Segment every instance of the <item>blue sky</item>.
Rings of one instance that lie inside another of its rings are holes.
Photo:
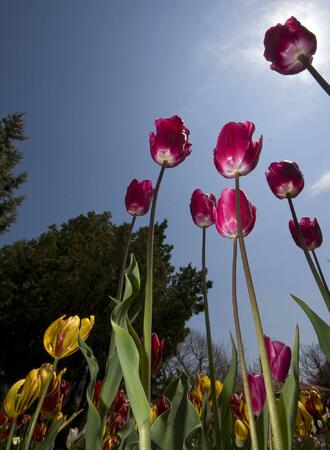
[[[200,267],[201,232],[192,222],[188,208],[192,191],[198,187],[219,197],[222,189],[232,186],[232,182],[221,177],[213,165],[212,152],[221,128],[226,122],[248,120],[256,123],[256,138],[263,133],[264,145],[259,164],[250,175],[241,179],[241,185],[257,208],[257,220],[254,232],[246,239],[259,304],[266,334],[289,343],[293,340],[295,324],[299,323],[304,344],[316,341],[312,328],[303,314],[289,297],[290,291],[306,300],[314,310],[325,317],[327,313],[309,272],[302,253],[294,244],[288,230],[289,210],[286,202],[276,199],[267,186],[264,175],[270,162],[285,159],[296,161],[305,175],[305,189],[295,201],[298,215],[317,217],[324,234],[324,242],[318,253],[325,275],[329,273],[329,226],[330,174],[328,97],[307,73],[286,77],[271,71],[263,56],[263,37],[267,28],[293,15],[318,36],[318,48],[313,64],[326,77],[330,78],[330,32],[327,28],[330,18],[330,4],[326,1],[280,1],[235,0],[228,2],[213,0],[144,0],[46,1],[3,0],[0,21],[0,33],[2,45],[1,96],[0,115],[25,110],[29,140],[21,145],[24,155],[23,168],[29,172],[29,179],[23,189],[26,200],[20,209],[18,221],[2,239],[2,243],[37,236],[53,223],[60,224],[82,212],[110,210],[116,223],[129,220],[123,201],[127,186],[132,178],[156,180],[159,169],[149,155],[148,132],[154,129],[154,118],[180,114],[191,132],[192,154],[180,166],[166,171],[159,198],[157,219],[169,218],[168,241],[174,245],[174,264],[178,266],[191,262]],[[209,277],[215,282],[209,297],[214,338],[229,343],[228,332],[233,329],[230,290],[230,273],[232,242],[219,236],[214,228],[207,232]],[[256,344],[244,279],[239,275],[239,304],[245,342],[250,359],[256,355]],[[202,330],[204,318],[200,315],[191,321],[191,326]],[[142,218],[137,224],[145,225],[148,219]]]

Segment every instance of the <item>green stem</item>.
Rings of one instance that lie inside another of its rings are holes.
[[[203,228],[202,241],[202,286],[204,301],[205,315],[204,313],[206,331],[207,343],[208,357],[209,367],[211,386],[212,410],[215,426],[215,450],[221,450],[221,438],[219,418],[218,412],[216,391],[215,378],[212,349],[212,340],[210,323],[208,301],[207,291],[206,268],[206,230],[207,229]]]
[[[240,323],[237,300],[237,284],[236,280],[237,268],[237,238],[235,237],[233,241],[233,250],[232,273],[232,296],[233,314],[234,318],[237,341],[238,353],[239,357],[243,383],[244,394],[248,412],[248,418],[251,438],[252,450],[259,450],[258,440],[257,435],[250,391],[248,381],[247,368],[245,359],[244,350],[241,332]]]
[[[143,427],[139,428],[139,450],[151,450],[151,441],[150,424],[145,424]]]
[[[150,213],[150,219],[149,223],[147,247],[146,266],[147,271],[146,276],[145,298],[144,309],[143,338],[144,356],[142,362],[142,369],[141,380],[149,403],[150,402],[151,390],[151,344],[152,322],[153,291],[153,255],[154,233],[154,229],[156,206],[159,189],[166,167],[165,163],[161,168],[154,192]]]
[[[15,417],[11,425],[9,434],[7,439],[6,450],[10,450],[10,449],[13,439],[14,432],[16,427],[16,423],[17,417]]]
[[[274,441],[274,450],[284,450],[284,443],[281,431],[279,418],[276,407],[275,397],[273,389],[272,380],[269,364],[267,351],[265,345],[264,334],[257,302],[254,287],[243,236],[241,214],[240,203],[239,176],[236,176],[235,180],[236,202],[236,213],[238,233],[241,255],[246,282],[249,295],[252,313],[256,334],[264,379],[269,409],[271,426],[273,431]]]
[[[31,441],[33,436],[34,429],[43,403],[45,398],[54,373],[55,373],[58,362],[58,361],[57,357],[56,359],[55,357],[53,366],[48,378],[44,386],[40,396],[39,399],[37,406],[33,414],[32,418],[30,422],[28,431],[27,436],[24,447],[24,450],[29,450]]]
[[[302,249],[303,250],[311,271],[318,286],[322,296],[326,304],[329,311],[330,311],[330,297],[319,275],[310,255],[305,243],[301,230],[296,214],[292,200],[288,195],[287,198],[295,226],[297,233],[298,238]]]
[[[323,284],[329,296],[330,296],[330,294],[328,286],[322,270],[318,260],[317,256],[315,252],[315,250],[311,250],[312,256],[313,254],[314,261],[315,263],[320,276]]]
[[[120,301],[121,301],[122,297],[123,286],[124,282],[124,278],[127,260],[128,251],[131,237],[134,226],[136,220],[136,216],[134,215],[131,222],[127,237],[126,243],[125,245],[123,254],[121,267],[119,280],[116,299]]]
[[[317,82],[328,95],[330,95],[330,86],[327,82],[312,65],[311,63],[305,55],[300,55],[298,58],[303,64],[305,67]]]

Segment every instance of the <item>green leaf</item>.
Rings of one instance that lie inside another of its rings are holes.
[[[297,326],[294,343],[292,350],[292,372],[287,378],[282,388],[282,391],[277,406],[281,429],[283,438],[286,444],[286,448],[292,449],[295,430],[296,419],[299,390],[299,330]]]
[[[62,425],[65,421],[64,417],[63,419],[58,420],[53,427],[50,432],[46,435],[45,439],[37,444],[34,448],[34,450],[51,450],[54,448],[55,442],[56,437]]]
[[[266,449],[268,448],[269,426],[269,411],[268,404],[267,400],[266,400],[263,408],[257,419],[256,424],[256,430],[259,447],[260,450],[262,449]]]
[[[218,406],[221,434],[221,440],[222,450],[226,450],[230,448],[232,439],[233,431],[233,422],[230,405],[232,394],[234,391],[237,376],[238,364],[237,356],[237,352],[234,340],[231,334],[230,334],[232,350],[232,356],[231,363],[223,384],[223,388],[217,400],[217,406]]]
[[[291,296],[296,302],[303,310],[310,320],[313,326],[315,331],[318,338],[319,344],[326,357],[327,360],[330,364],[330,326],[324,321],[305,303],[297,297],[291,294]]]
[[[101,439],[102,423],[100,415],[97,409],[92,400],[94,387],[99,369],[98,364],[96,360],[90,347],[78,336],[79,346],[87,362],[89,370],[90,378],[86,393],[86,397],[88,405],[88,411],[86,427],[85,450],[101,450]]]
[[[136,442],[138,443],[138,436],[135,430],[136,423],[135,423],[134,419],[130,419],[132,420],[127,421],[122,429],[117,432],[119,433],[117,433],[120,438],[120,444],[118,448],[118,450],[126,450],[129,443]]]
[[[165,396],[169,401],[170,409],[157,418],[151,428],[152,448],[154,449],[169,450],[188,449],[187,442],[196,431],[201,428],[201,424],[200,419],[195,409],[189,399],[188,395],[190,388],[187,375],[182,373],[180,377],[172,382],[167,388],[165,392]]]

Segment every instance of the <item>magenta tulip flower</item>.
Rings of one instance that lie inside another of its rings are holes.
[[[182,162],[191,152],[191,145],[188,141],[189,135],[190,134],[189,129],[185,127],[183,120],[178,116],[176,115],[166,119],[162,118],[156,119],[155,123],[156,127],[156,133],[152,132],[149,133],[150,147],[151,155],[153,159],[157,164],[162,165],[166,164],[166,168],[171,168],[176,166]]]
[[[302,217],[299,223],[299,226],[306,246],[308,250],[314,250],[322,245],[323,238],[322,233],[319,225],[316,218],[313,220],[307,217]],[[296,228],[293,220],[290,220],[289,224],[289,228],[292,236],[297,246],[301,247],[300,241],[298,237]]]
[[[265,49],[264,54],[265,59],[271,62],[271,69],[285,75],[290,75],[298,73],[302,71],[307,67],[298,58],[303,57],[309,63],[311,63],[317,47],[317,43],[316,36],[308,30],[295,18],[292,17],[286,21],[284,25],[278,24],[268,29],[265,35],[264,42]]]
[[[304,179],[301,171],[298,166],[295,162],[288,161],[284,161],[271,163],[268,169],[268,172],[265,173],[268,184],[274,195],[280,199],[286,198],[288,197],[293,198],[297,196],[302,190],[304,186]]]
[[[266,397],[266,393],[263,375],[259,374],[248,374],[248,382],[250,391],[252,406],[253,411],[256,416],[258,416],[262,410],[265,402]]]
[[[222,193],[216,207],[213,208],[213,217],[218,232],[223,236],[232,239],[238,236],[236,216],[235,189],[225,189]],[[249,200],[243,191],[240,189],[240,203],[242,222],[243,236],[247,236],[252,230],[254,226],[256,218],[256,208]]]
[[[246,121],[238,123],[232,122],[227,123],[222,129],[218,138],[216,147],[214,150],[214,163],[219,173],[227,178],[234,178],[238,175],[241,176],[246,175],[254,169],[258,162],[263,142],[262,136],[256,141],[252,141],[252,137],[255,127],[254,123]]]
[[[125,198],[125,202],[126,208],[129,213],[134,216],[139,216],[144,215],[148,212],[152,198],[153,194],[153,189],[151,180],[144,180],[139,183],[137,179],[133,179],[129,186],[128,186]]]
[[[216,204],[216,197],[212,194],[207,194],[203,193],[200,189],[196,189],[193,193],[191,198],[190,209],[192,218],[194,222],[198,227],[202,228],[206,228],[213,225],[214,221],[213,216],[213,208]]]
[[[265,344],[268,356],[271,371],[273,379],[278,382],[283,382],[287,376],[290,367],[291,359],[291,348],[287,346],[283,343],[279,341],[273,341],[267,336],[265,336]]]

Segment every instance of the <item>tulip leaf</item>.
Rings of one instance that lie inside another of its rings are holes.
[[[117,432],[119,433],[117,433],[120,438],[120,444],[118,448],[118,450],[126,450],[129,443],[136,442],[138,445],[138,436],[135,430],[136,423],[135,423],[134,419],[130,419],[132,420],[127,421],[122,429]]]
[[[268,404],[267,400],[266,400],[263,408],[257,419],[256,424],[256,430],[259,447],[260,450],[263,449],[267,449],[268,447],[269,429],[269,411]]]
[[[97,409],[92,400],[93,394],[94,389],[96,380],[99,369],[98,364],[96,360],[90,347],[78,336],[79,347],[83,354],[87,362],[89,370],[90,380],[86,392],[86,397],[88,405],[88,411],[86,427],[85,446],[85,450],[101,450],[101,441],[102,421],[99,413]]]
[[[316,333],[320,346],[325,355],[328,362],[330,363],[330,326],[319,317],[307,304],[297,297],[291,294],[291,296],[296,302],[303,310],[310,320]]]
[[[292,369],[291,373],[287,378],[282,388],[282,391],[277,406],[280,424],[281,429],[286,448],[291,449],[293,445],[293,440],[295,431],[297,407],[299,392],[299,330],[297,326],[294,343],[292,350]]]
[[[181,372],[181,376],[168,385],[165,391],[165,396],[168,400],[170,408],[156,419],[151,429],[152,449],[163,450],[174,450],[183,449],[188,450],[188,441],[201,427],[201,423],[198,415],[188,397],[190,388],[187,375]]]
[[[55,423],[53,427],[50,431],[41,442],[40,442],[34,447],[34,450],[50,450],[54,449],[55,441],[56,437],[59,432],[62,425],[65,421],[64,417]]]
[[[230,405],[232,394],[234,391],[237,375],[238,365],[237,356],[237,352],[234,340],[231,334],[230,334],[232,350],[232,356],[231,363],[224,381],[222,390],[217,400],[217,404],[219,413],[219,417],[221,428],[221,442],[222,450],[226,450],[230,448],[232,439],[233,431],[233,422]]]

